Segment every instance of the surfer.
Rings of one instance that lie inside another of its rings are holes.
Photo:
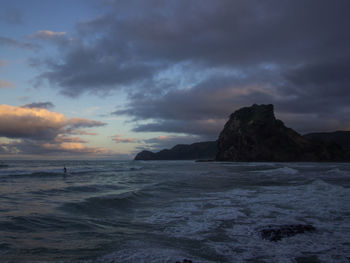
[[[65,166],[64,166],[63,170],[65,175],[66,173],[67,175],[67,170]]]

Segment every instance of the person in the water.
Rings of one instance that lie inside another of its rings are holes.
[[[64,165],[64,169],[63,170],[65,175],[67,172],[67,170],[65,166]]]

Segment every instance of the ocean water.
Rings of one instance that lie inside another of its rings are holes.
[[[197,262],[350,262],[350,164],[321,163],[197,163],[190,161],[3,161],[0,164],[0,262],[74,262],[78,263],[145,262],[174,262],[188,259]],[[274,242],[262,239],[259,231],[270,225],[283,225],[288,224],[313,224],[317,232],[300,234]],[[68,169],[68,175],[63,174],[64,164]]]

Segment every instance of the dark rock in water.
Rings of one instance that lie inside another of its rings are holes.
[[[233,113],[230,117],[219,137],[218,142],[218,153],[216,157],[216,161],[271,161],[275,162],[296,161],[342,161],[346,160],[346,153],[339,145],[332,143],[328,143],[311,140],[300,135],[292,129],[286,127],[283,122],[275,118],[273,105],[258,105],[254,104],[253,106],[242,108]]]
[[[203,159],[207,160],[209,159],[214,160],[217,152],[217,141],[210,141],[208,142],[203,142],[195,143],[188,145],[181,144],[177,145],[170,149],[166,149],[159,152],[155,153],[148,151],[142,151],[136,155],[135,160],[194,160]]]
[[[278,241],[284,238],[293,236],[297,234],[301,234],[307,232],[314,232],[317,230],[314,226],[306,224],[299,224],[295,225],[290,225],[274,226],[270,226],[267,228],[261,230],[260,233],[262,239],[265,239],[271,241]]]

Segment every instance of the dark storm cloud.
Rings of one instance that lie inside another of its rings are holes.
[[[51,102],[32,102],[34,103],[27,104],[22,106],[22,107],[29,108],[39,108],[50,109],[55,107],[53,103]]]
[[[336,45],[334,51],[339,53],[350,49],[346,43],[350,38],[345,33],[349,26],[346,7],[350,4],[346,1],[340,1],[335,4],[328,1],[213,1],[154,1],[154,5],[133,1],[129,4],[118,2],[113,3],[114,9],[109,14],[79,25],[81,41],[76,41],[67,47],[67,52],[63,54],[63,63],[51,65],[51,70],[41,75],[41,77],[60,87],[66,95],[74,96],[86,91],[95,91],[102,88],[111,89],[153,77],[155,73],[176,63],[187,62],[198,63],[204,67],[241,66],[266,62],[284,63],[299,62],[301,58],[310,59],[320,55],[327,56],[330,52],[328,42],[332,41]]]
[[[303,86],[304,90],[299,88],[300,86],[286,80],[279,86],[270,83],[262,76],[260,81],[253,83],[249,79],[244,80],[224,77],[208,80],[188,89],[170,91],[166,95],[157,97],[142,96],[142,94],[132,96],[126,107],[112,113],[116,115],[128,115],[134,118],[137,124],[133,131],[142,132],[173,132],[200,135],[203,140],[214,139],[218,136],[228,118],[229,114],[241,107],[250,105],[254,103],[265,104],[271,103],[275,105],[276,115],[292,127],[303,133],[319,130],[346,129],[350,128],[348,98],[346,87],[338,86],[340,95],[330,96],[337,91],[327,86],[320,97],[320,89],[313,85]],[[150,120],[154,122],[143,123],[142,120]],[[260,75],[264,75],[264,71],[261,71]],[[277,84],[280,79],[275,79]],[[265,75],[270,74],[265,71]],[[290,71],[295,73],[298,71]]]
[[[283,96],[290,96],[292,99],[283,103],[278,102],[280,110],[292,113],[312,113],[322,115],[328,115],[332,114],[339,119],[345,117],[344,113],[349,110],[348,99],[350,96],[350,78],[349,74],[350,70],[350,54],[346,57],[344,53],[344,57],[337,57],[329,58],[299,65],[283,73],[285,80],[284,86],[280,90]]]
[[[350,81],[350,53],[348,57],[336,57],[322,61],[317,61],[313,63],[308,63],[286,73],[286,79],[296,87],[303,87],[305,88],[299,92],[307,92],[309,96],[314,96],[332,98],[337,98],[341,99],[350,97],[350,91],[349,87]],[[297,90],[293,91],[297,93]]]
[[[263,82],[250,83],[250,81],[243,79],[238,80],[233,77],[216,77],[202,82],[195,86],[188,89],[175,89],[166,93],[165,95],[157,97],[151,96],[143,96],[139,94],[132,96],[126,107],[111,113],[115,115],[128,115],[132,117],[138,122],[138,126],[133,129],[138,132],[150,131],[173,132],[200,135],[203,140],[210,139],[215,139],[222,128],[230,113],[242,106],[250,105],[252,101],[259,103],[273,103],[280,99],[274,88],[267,83]],[[152,119],[155,122],[143,124],[142,120]]]
[[[61,64],[56,64],[52,60],[47,62],[47,66],[53,70],[42,73],[38,80],[48,79],[51,84],[59,86],[63,94],[71,97],[75,97],[86,91],[99,94],[103,94],[113,88],[119,88],[124,85],[132,84],[149,76],[154,70],[154,66],[141,62],[134,61],[121,58],[117,50],[110,50],[109,52],[101,42],[98,46],[89,47],[79,44],[67,52],[65,63]]]
[[[250,80],[244,79],[237,80],[235,77],[213,77],[187,89],[174,89],[161,96],[146,96],[142,93],[133,94],[126,108],[118,110],[112,113],[116,115],[125,114],[135,117],[135,120],[151,119],[168,120],[193,120],[225,118],[230,114],[227,110],[232,110],[236,107],[245,105],[252,100],[259,102],[270,101],[275,100],[274,88],[267,82],[256,81],[255,83]]]
[[[129,5],[115,3],[116,16],[104,22],[113,28],[113,32],[119,33],[126,42],[131,41],[136,45],[132,48],[142,59],[162,59],[167,61],[176,62],[188,60],[207,63],[211,65],[238,65],[270,61],[295,61],[303,57],[308,57],[329,52],[327,44],[330,38],[336,43],[339,49],[350,49],[343,41],[350,38],[344,35],[349,25],[348,17],[346,9],[350,6],[346,0],[335,3],[328,1],[229,1],[153,1],[153,5],[144,5],[140,11],[140,1],[130,1]],[[100,25],[101,19],[95,22]],[[121,12],[127,13],[122,17]]]
[[[308,64],[302,66],[291,72],[287,75],[287,79],[298,85],[310,85],[308,84],[317,85],[329,85],[329,84],[337,86],[347,84],[350,82],[350,75],[348,74],[350,71],[350,57],[343,58],[345,57],[337,58],[335,57],[330,60],[322,61],[318,63]]]
[[[301,123],[289,116],[312,117],[314,126],[324,123],[324,130],[335,126],[335,119],[343,123],[342,128],[347,128],[346,116],[348,115],[349,79],[350,35],[349,0],[331,1],[322,0],[288,1],[246,1],[240,0],[206,1],[106,1],[108,13],[92,20],[79,23],[75,37],[62,50],[60,61],[48,63],[49,70],[39,75],[38,80],[46,80],[60,89],[63,94],[74,97],[86,92],[102,94],[114,89],[127,89],[130,95],[125,109],[118,109],[114,114],[128,114],[136,120],[153,120],[147,124],[140,122],[135,131],[161,131],[197,134],[211,137],[229,114],[239,107],[259,103],[274,103],[278,114],[288,117],[287,121],[299,128]],[[300,131],[309,131],[312,127],[307,123]]]

